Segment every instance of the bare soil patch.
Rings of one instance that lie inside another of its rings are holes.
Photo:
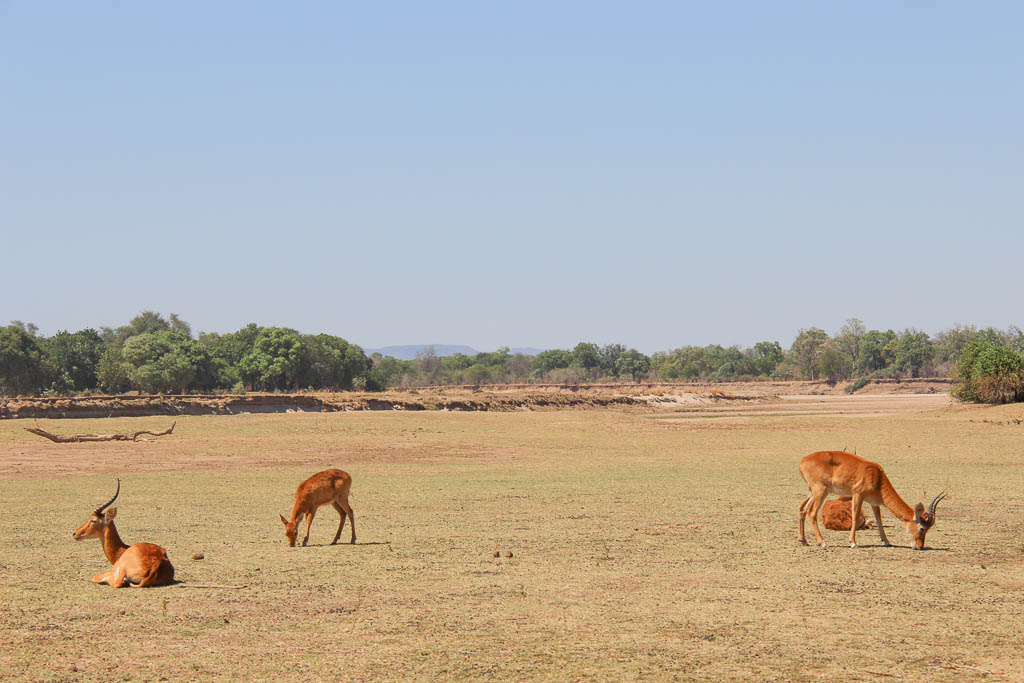
[[[55,444],[24,432],[25,420],[0,420],[0,496],[10,514],[0,516],[1,672],[14,680],[207,679],[367,680],[371,679],[658,680],[878,680],[1024,680],[1024,661],[1019,648],[1024,590],[1024,547],[1018,530],[1024,504],[1021,474],[1024,406],[958,406],[939,396],[796,396],[761,402],[676,403],[657,408],[492,411],[366,411],[180,416],[171,441]],[[948,490],[926,552],[912,551],[904,529],[882,513],[893,548],[883,548],[869,530],[857,535],[863,549],[842,547],[846,532],[824,532],[834,548],[803,547],[796,543],[796,510],[806,491],[795,465],[808,452],[845,445],[882,464],[897,490],[912,504]],[[116,476],[122,480],[117,526],[126,542],[150,541],[166,547],[179,579],[190,584],[249,586],[241,590],[113,589],[88,582],[108,565],[97,543],[71,541],[70,532],[113,491]],[[338,521],[325,510],[316,516],[308,548],[289,548],[278,515],[289,511],[298,482],[329,466],[349,471],[360,542],[330,546]],[[165,416],[38,421],[48,431],[130,432],[167,427]]]

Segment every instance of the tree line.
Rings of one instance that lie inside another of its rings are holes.
[[[740,381],[762,379],[818,379],[832,382],[854,379],[853,390],[875,378],[956,377],[958,395],[966,400],[1018,400],[1024,396],[1024,332],[1014,326],[1006,330],[958,325],[932,335],[911,328],[901,331],[868,329],[861,320],[852,317],[834,335],[816,327],[801,329],[787,348],[778,341],[761,341],[748,348],[721,345],[687,346],[648,355],[623,345],[580,342],[572,348],[546,350],[535,355],[511,354],[507,346],[493,352],[439,356],[429,346],[410,361],[374,353],[368,357],[360,346],[328,334],[307,335],[288,328],[249,325],[233,333],[192,335],[191,327],[178,316],[144,311],[122,327],[59,332],[50,337],[39,336],[36,326],[15,321],[0,330],[0,393],[7,395],[134,391],[158,393],[324,390],[378,390],[443,385],[478,385],[488,383],[564,383],[642,381]]]
[[[429,347],[409,361],[370,356],[388,387],[416,387],[428,385],[543,382],[562,383],[677,380],[684,381],[746,381],[762,379],[838,381],[856,379],[867,381],[878,378],[948,377],[954,374],[960,354],[972,341],[1018,353],[1024,352],[1024,332],[1015,326],[1005,330],[958,325],[932,336],[914,329],[898,331],[868,329],[860,319],[852,318],[832,335],[817,327],[802,329],[787,348],[778,341],[761,341],[748,348],[721,345],[687,346],[648,355],[619,344],[598,345],[582,341],[570,349],[552,349],[530,356],[509,353],[507,348],[474,356],[458,354],[438,358]]]
[[[190,325],[173,313],[167,318],[146,310],[122,327],[59,332],[50,337],[40,337],[36,326],[15,321],[0,330],[0,393],[8,395],[25,394],[68,394],[100,391],[113,394],[136,390],[145,393],[175,393],[229,391],[292,391],[308,388],[336,390],[381,390],[385,388],[362,349],[342,338],[325,334],[305,335],[288,328],[249,325],[231,334],[203,333],[194,338]]]

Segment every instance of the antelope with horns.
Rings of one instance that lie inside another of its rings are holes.
[[[120,479],[114,497],[94,511],[88,520],[74,532],[73,536],[76,541],[88,538],[100,538],[105,555],[112,565],[112,569],[93,577],[92,582],[119,588],[129,585],[133,587],[144,587],[168,585],[172,583],[174,578],[174,569],[163,547],[149,543],[139,543],[128,546],[121,540],[114,523],[117,507],[109,508],[119,495]]]
[[[351,544],[356,543],[356,534],[354,514],[349,502],[348,497],[352,482],[349,474],[339,469],[330,469],[315,474],[300,484],[297,490],[294,504],[290,519],[280,516],[285,528],[289,546],[295,547],[298,523],[306,516],[305,536],[302,541],[303,546],[307,545],[311,525],[317,509],[322,505],[331,504],[340,516],[340,523],[331,545],[336,544],[343,530],[347,515],[351,522]]]
[[[916,550],[923,550],[927,532],[934,526],[937,504],[946,496],[943,491],[931,501],[927,513],[920,502],[912,509],[896,492],[880,465],[844,451],[822,451],[805,456],[797,466],[811,493],[799,506],[798,540],[805,545],[805,517],[810,517],[816,538],[823,548],[827,546],[818,526],[817,515],[830,491],[850,497],[850,515],[854,520],[864,500],[871,505],[882,543],[886,546],[890,545],[881,522],[880,506],[885,505],[906,527]],[[856,525],[851,525],[849,541],[852,548],[856,548]]]

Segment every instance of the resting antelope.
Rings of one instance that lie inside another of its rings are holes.
[[[871,505],[882,543],[886,546],[890,545],[881,522],[880,505],[884,505],[903,522],[909,533],[916,549],[923,549],[926,535],[935,522],[936,506],[946,496],[942,492],[932,500],[926,513],[923,505],[919,503],[913,508],[906,504],[893,487],[881,466],[852,454],[840,451],[823,451],[810,454],[800,461],[798,468],[810,490],[810,494],[799,506],[798,540],[806,545],[804,529],[806,516],[810,517],[816,538],[823,548],[827,546],[818,526],[817,515],[829,493],[833,492],[850,496],[850,508],[851,518],[855,518],[865,500]],[[850,546],[856,548],[856,525],[850,525]]]
[[[310,527],[318,507],[330,503],[338,512],[341,518],[340,523],[332,544],[337,543],[343,529],[347,515],[351,522],[351,544],[356,543],[356,534],[354,514],[347,498],[352,484],[350,475],[339,469],[329,469],[313,475],[299,485],[290,520],[280,514],[281,521],[285,525],[289,546],[295,546],[298,524],[305,515],[307,522],[302,545],[307,546]]]
[[[851,496],[843,496],[837,499],[829,500],[822,506],[821,512],[822,522],[827,529],[836,530],[850,530],[851,512],[850,508],[851,502]],[[857,510],[857,530],[873,528],[874,521],[866,521],[862,510]]]
[[[104,552],[113,566],[111,570],[95,576],[91,579],[95,583],[105,583],[116,588],[121,588],[127,584],[133,587],[143,587],[167,585],[172,584],[174,577],[174,568],[170,562],[164,548],[150,543],[138,543],[128,547],[121,539],[113,522],[117,511],[117,507],[106,509],[119,497],[120,483],[118,478],[118,486],[114,497],[94,511],[90,518],[72,534],[76,541],[88,538],[101,538]]]

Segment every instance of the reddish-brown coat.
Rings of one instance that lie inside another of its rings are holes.
[[[313,475],[299,485],[290,519],[280,515],[290,546],[295,546],[298,524],[305,515],[307,520],[302,546],[307,545],[310,527],[317,509],[321,506],[331,504],[341,516],[340,523],[332,543],[337,543],[345,523],[346,515],[351,521],[351,543],[356,543],[356,534],[354,514],[349,502],[348,497],[352,482],[349,474],[339,469],[329,469]]]
[[[869,503],[872,507],[877,527],[883,544],[889,545],[881,521],[880,506],[884,506],[903,522],[909,533],[916,549],[923,549],[926,534],[935,522],[935,510],[939,501],[945,496],[941,493],[933,499],[927,513],[920,502],[914,509],[907,505],[895,490],[880,465],[844,451],[821,451],[806,456],[800,461],[798,468],[810,491],[810,495],[799,505],[798,540],[805,545],[804,522],[810,516],[816,539],[825,548],[826,543],[819,529],[817,515],[830,492],[851,496],[850,506],[859,509],[863,502]],[[850,546],[856,547],[856,526],[850,529]]]
[[[117,507],[94,512],[87,521],[76,530],[73,535],[76,541],[88,538],[101,538],[104,552],[112,566],[111,570],[97,575],[92,578],[93,583],[105,583],[117,589],[129,585],[133,587],[146,587],[172,584],[174,577],[174,568],[169,560],[165,549],[157,545],[143,542],[128,546],[121,540],[113,520],[117,512]]]
[[[851,514],[851,496],[843,496],[837,499],[828,500],[822,507],[821,512],[822,522],[827,529],[836,530],[850,530]],[[875,522],[866,520],[862,510],[858,510],[857,517],[858,529],[871,529]]]

